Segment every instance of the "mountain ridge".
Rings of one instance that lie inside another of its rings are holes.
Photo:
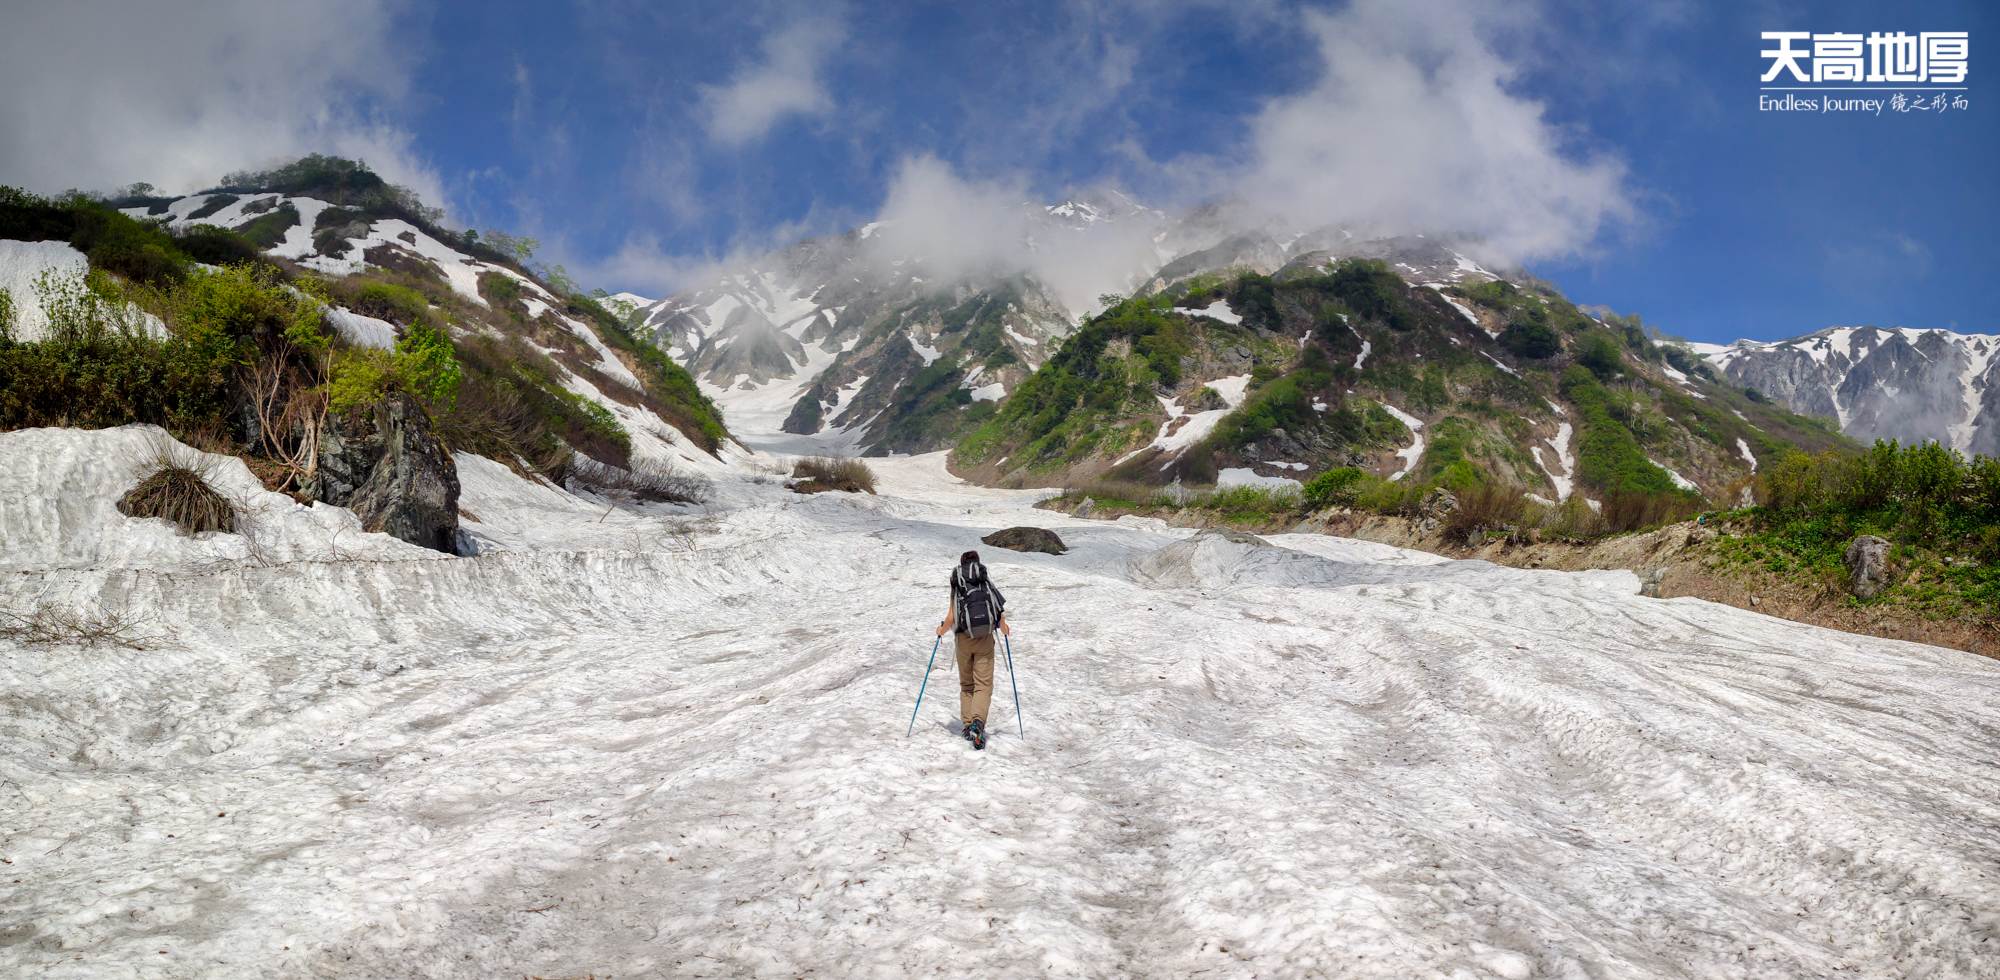
[[[2000,456],[2000,355],[2000,336],[1871,326],[1831,327],[1797,337],[1767,342],[1740,340],[1730,345],[1693,345],[1707,361],[1732,380],[1799,413],[1834,420],[1844,434],[1864,442],[1885,438],[1910,443],[1930,439],[1967,454]]]

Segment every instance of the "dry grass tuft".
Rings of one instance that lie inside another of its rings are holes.
[[[712,482],[702,476],[678,472],[667,465],[648,461],[635,464],[631,469],[620,468],[580,455],[569,465],[569,482],[598,492],[622,496],[641,501],[699,504],[706,501],[713,492]]]
[[[875,476],[870,468],[858,458],[810,457],[797,461],[791,475],[802,480],[792,488],[805,493],[829,490],[876,493]]]
[[[1521,522],[1526,510],[1524,491],[1517,487],[1481,483],[1457,495],[1458,506],[1447,517],[1444,530],[1446,538],[1457,543],[1467,543],[1476,532],[1491,531]]]
[[[236,528],[236,514],[229,501],[207,482],[212,471],[206,457],[198,453],[186,459],[171,443],[161,442],[148,462],[153,472],[119,499],[116,506],[121,513],[137,518],[160,518],[176,526],[183,534],[198,534],[217,531],[232,534]]]
[[[159,642],[159,638],[140,633],[146,622],[143,618],[118,614],[96,614],[43,601],[26,615],[0,611],[0,638],[27,645],[73,644],[94,646],[99,644],[116,645],[142,651]]]

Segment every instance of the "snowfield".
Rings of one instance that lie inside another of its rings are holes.
[[[940,455],[875,461],[883,495],[793,495],[772,484],[726,483],[711,510],[598,511],[488,464],[467,480],[464,501],[493,553],[444,561],[391,541],[318,552],[338,523],[231,484],[288,536],[278,558],[183,537],[110,508],[139,470],[108,455],[149,431],[0,433],[0,608],[20,614],[39,600],[145,617],[151,648],[0,646],[0,974],[43,977],[1395,977],[1399,978],[1990,977],[2000,973],[2000,669],[1971,654],[1822,630],[1690,599],[1642,599],[1632,574],[1518,571],[1309,534],[1245,540],[1029,510],[1036,493],[966,487],[944,473]],[[1018,524],[1053,527],[1073,549],[1062,557],[981,549],[1010,600],[1026,737],[1002,677],[987,752],[958,740],[951,666],[942,655],[911,739],[904,736],[953,558],[991,529]]]

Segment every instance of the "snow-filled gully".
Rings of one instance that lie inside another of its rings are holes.
[[[41,977],[732,976],[1414,977],[1993,976],[2000,963],[2000,775],[1993,764],[2000,670],[1966,653],[1820,630],[1695,600],[1641,599],[1631,574],[1517,571],[1318,535],[1277,535],[1267,547],[1028,510],[1033,494],[957,486],[934,456],[876,462],[884,495],[802,497],[748,484],[692,538],[651,517],[556,550],[451,560],[312,561],[0,570],[12,582],[147,615],[173,637],[154,650],[0,647],[1,974]],[[1017,729],[1003,667],[989,750],[974,754],[956,736],[953,672],[942,655],[911,739],[904,736],[952,558],[995,527],[1053,526],[1073,548],[1062,557],[981,549],[1009,597],[1027,738]],[[464,505],[493,524],[535,520],[529,509],[469,496]]]

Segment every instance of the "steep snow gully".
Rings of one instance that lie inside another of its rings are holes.
[[[724,501],[694,526],[667,509],[610,517],[481,476],[462,501],[498,543],[548,540],[530,525],[571,527],[566,547],[432,561],[356,530],[340,538],[343,560],[310,556],[340,523],[250,500],[290,536],[283,561],[191,542],[184,561],[152,527],[108,509],[131,473],[48,450],[48,432],[0,435],[1,607],[19,613],[39,599],[142,614],[162,640],[151,649],[0,646],[0,975],[50,978],[872,976],[1643,978],[1714,977],[1990,977],[2000,974],[2000,669],[1970,654],[1816,629],[1690,599],[1642,599],[1630,574],[1504,570],[1336,538],[1279,534],[1264,544],[1026,510],[1035,495],[959,486],[934,456],[876,462],[884,494],[794,496],[771,484],[724,483]],[[1055,527],[1074,549],[1064,556],[984,552],[1010,598],[1028,737],[1000,710],[988,751],[957,740],[950,667],[935,675],[913,739],[903,736],[952,558],[993,528],[1026,522]],[[137,552],[90,541],[153,534]]]

